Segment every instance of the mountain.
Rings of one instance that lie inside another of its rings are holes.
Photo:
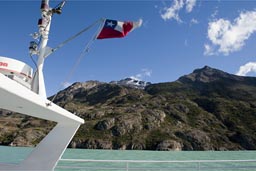
[[[90,81],[82,83],[75,83],[57,94],[54,102],[81,117],[85,120],[85,124],[81,126],[71,143],[69,147],[75,148],[104,149],[129,149],[152,150],[256,150],[256,144],[256,78],[252,77],[243,77],[234,75],[206,66],[195,70],[190,74],[180,77],[177,81],[164,83],[150,84],[143,88],[127,86],[127,82],[133,81],[127,79],[110,83],[106,83],[95,81]],[[54,123],[16,114],[3,110],[0,114],[0,144],[4,145],[23,146],[34,146],[54,125]]]

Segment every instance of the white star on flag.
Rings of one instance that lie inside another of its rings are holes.
[[[111,21],[107,23],[108,26],[113,27],[114,23]]]

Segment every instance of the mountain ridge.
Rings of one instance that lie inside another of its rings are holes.
[[[75,83],[57,94],[54,102],[81,117],[85,120],[85,124],[81,126],[69,146],[73,148],[102,149],[165,150],[256,150],[256,123],[255,125],[256,115],[256,78],[252,77],[243,77],[230,74],[220,70],[205,66],[179,78],[175,82],[157,83],[148,85],[142,89],[115,83],[107,83],[96,81],[90,81],[82,83]],[[23,146],[33,146],[51,129],[54,123],[7,112],[3,110],[0,114],[0,123],[5,123],[0,128],[0,144],[4,145]],[[49,125],[45,128],[42,126]]]

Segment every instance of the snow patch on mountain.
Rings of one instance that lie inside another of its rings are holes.
[[[112,81],[109,83],[114,84],[125,86],[126,86],[134,88],[143,89],[147,86],[151,84],[150,82],[143,81],[138,79],[134,77],[128,77],[130,78],[126,78],[119,81]]]

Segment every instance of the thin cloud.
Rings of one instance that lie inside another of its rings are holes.
[[[192,18],[190,22],[190,26],[196,24],[200,23],[199,22],[197,19],[193,18]]]
[[[167,8],[164,9],[164,13],[160,16],[165,20],[174,19],[179,22],[182,22],[179,16],[179,12],[183,7],[184,5],[183,0],[176,0],[174,1],[173,2],[173,3],[171,7]]]
[[[215,55],[214,50],[209,44],[205,44],[204,47],[205,48],[204,55],[207,56]]]
[[[188,13],[192,12],[193,9],[196,4],[196,0],[186,0],[186,10]]]
[[[203,54],[210,54],[206,52],[210,49],[216,49],[216,53],[221,53],[225,55],[228,55],[233,52],[241,50],[244,45],[245,45],[245,41],[256,31],[256,10],[254,11],[241,12],[239,16],[235,19],[233,23],[232,23],[228,20],[222,18],[208,23],[208,39],[209,39],[211,43],[210,48],[209,47],[205,47],[205,53]]]
[[[215,10],[211,15],[211,16],[213,19],[217,17],[215,16],[217,16],[219,12],[218,8],[217,6]]]
[[[247,73],[255,72],[256,74],[256,62],[248,62],[248,63],[242,66],[240,66],[240,68],[238,72],[235,74],[241,76],[246,76],[249,74]]]
[[[130,77],[138,80],[142,80],[146,78],[147,77],[151,77],[152,73],[152,70],[145,68],[146,69],[141,69],[141,72],[140,73],[135,75],[136,76],[132,76]]]
[[[185,6],[185,8],[188,13],[192,12],[193,9],[196,4],[196,0],[174,0],[171,6],[170,7],[166,7],[163,9],[163,13],[161,15],[162,19],[166,20],[170,20],[172,19],[176,20],[176,21],[181,23],[183,21],[180,18],[179,14],[180,10],[182,10]]]

